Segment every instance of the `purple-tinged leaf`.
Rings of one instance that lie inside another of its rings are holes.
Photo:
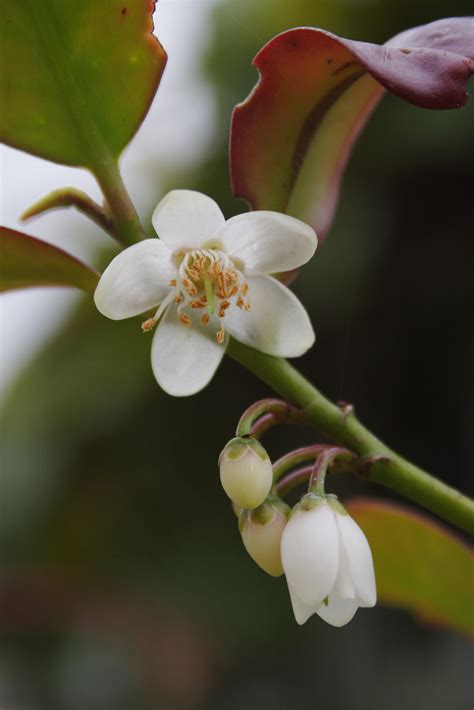
[[[454,18],[442,20],[401,33],[382,46],[343,39],[319,29],[297,28],[278,35],[262,48],[253,61],[260,74],[260,80],[248,98],[234,109],[231,132],[231,177],[235,196],[246,198],[252,208],[286,212],[311,224],[321,238],[329,230],[336,207],[341,179],[354,142],[386,89],[421,108],[450,109],[462,107],[467,99],[465,83],[474,70],[474,18]]]
[[[95,271],[68,253],[52,245],[18,231],[4,227],[0,227],[0,291],[4,291],[21,288],[44,286],[73,286],[92,293],[97,285],[100,276]]]

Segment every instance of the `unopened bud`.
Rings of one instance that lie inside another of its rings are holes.
[[[248,437],[237,437],[228,442],[219,457],[220,477],[223,488],[230,499],[238,506],[249,509],[255,508],[263,502],[269,493],[273,482],[273,473],[270,459],[264,447],[255,439]]]
[[[244,545],[251,558],[267,573],[275,577],[281,576],[284,572],[281,560],[281,538],[288,519],[290,508],[282,500],[275,496],[271,496],[255,510],[242,510],[239,520],[239,527]]]

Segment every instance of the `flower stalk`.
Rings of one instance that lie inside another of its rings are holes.
[[[284,455],[273,464],[273,479],[275,484],[289,471],[299,466],[304,463],[312,462],[311,471],[314,462],[318,457],[328,446],[324,444],[317,444],[299,448]]]
[[[340,465],[360,471],[360,462],[355,454],[344,448],[323,444],[318,444],[297,449],[283,456],[273,464],[274,487],[273,492],[283,498],[291,491],[308,480],[308,491],[320,495],[325,495],[325,478],[330,469]],[[307,463],[308,461],[314,462],[309,465],[300,466]]]
[[[363,471],[366,478],[394,490],[403,496],[419,504],[455,526],[474,535],[474,501],[401,457],[383,443],[358,420],[353,411],[347,414],[321,394],[311,383],[284,359],[264,354],[232,340],[227,351],[228,355],[245,367],[295,406],[304,409],[308,423],[313,425],[318,431],[355,452],[365,463]]]
[[[309,480],[308,491],[317,495],[325,496],[325,479],[331,465],[338,463],[343,463],[348,465],[357,463],[357,457],[353,453],[346,449],[341,447],[325,447],[321,454],[317,457]]]
[[[284,476],[274,485],[274,493],[283,499],[289,493],[302,484],[309,480],[314,469],[314,465],[306,465],[292,471]]]
[[[125,247],[146,239],[146,236],[137,213],[124,184],[118,164],[114,158],[105,151],[102,151],[101,159],[96,162],[94,169],[94,175],[104,196],[109,213],[111,217],[113,228],[107,230]]]
[[[301,424],[306,421],[305,413],[301,410],[284,401],[277,399],[265,399],[252,404],[243,414],[239,421],[236,431],[236,436],[252,436],[259,439],[267,430],[276,425],[283,423],[292,423]]]

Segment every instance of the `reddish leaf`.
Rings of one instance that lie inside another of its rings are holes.
[[[451,628],[469,635],[474,635],[474,603],[473,599],[474,561],[473,551],[445,527],[423,515],[394,504],[368,499],[357,499],[346,505],[347,509],[366,534],[373,553],[379,601],[387,605],[405,608],[412,611],[424,621]]]
[[[21,288],[43,286],[73,286],[90,292],[94,291],[100,276],[89,267],[63,250],[45,242],[12,229],[0,227],[0,291],[4,291]]]
[[[234,110],[231,133],[231,176],[235,195],[249,200],[253,209],[266,209],[289,213],[313,225],[320,237],[329,230],[336,205],[341,178],[354,143],[385,89],[420,107],[435,109],[459,108],[466,103],[465,82],[474,71],[474,18],[454,18],[439,21],[404,32],[382,46],[342,39],[320,29],[300,28],[282,33],[270,41],[255,57],[254,63],[261,75],[257,86],[247,99]]]

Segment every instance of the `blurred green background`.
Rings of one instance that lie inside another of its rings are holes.
[[[0,706],[2,710],[150,710],[154,709],[259,710],[327,708],[331,710],[442,710],[473,707],[471,642],[451,632],[423,625],[404,611],[381,608],[360,611],[348,627],[334,630],[314,616],[303,628],[295,625],[284,580],[268,578],[245,554],[231,508],[219,485],[216,460],[244,408],[269,391],[235,364],[226,361],[207,390],[188,400],[172,399],[158,390],[149,367],[150,339],[139,334],[138,321],[112,322],[101,317],[86,298],[65,326],[14,384],[1,414],[3,445],[0,602]],[[319,342],[297,365],[332,399],[353,402],[362,420],[396,449],[451,484],[472,493],[467,472],[473,461],[472,299],[474,159],[474,100],[464,110],[438,113],[417,109],[387,95],[358,142],[345,181],[335,224],[312,263],[302,271],[293,287],[311,313]],[[312,0],[230,0],[217,4],[212,16],[211,43],[202,62],[218,105],[212,152],[192,173],[176,172],[167,176],[168,187],[191,187],[208,193],[220,203],[227,217],[246,208],[231,196],[228,174],[227,143],[231,108],[248,94],[257,77],[250,61],[261,46],[279,31],[299,25],[318,26],[351,38],[380,42],[409,27],[445,16],[445,3],[420,0]],[[316,439],[313,431],[279,429],[265,439],[273,456]],[[386,491],[343,477],[330,483],[341,496],[364,494],[390,497]],[[467,15],[473,4],[459,0],[449,6],[450,15]]]

